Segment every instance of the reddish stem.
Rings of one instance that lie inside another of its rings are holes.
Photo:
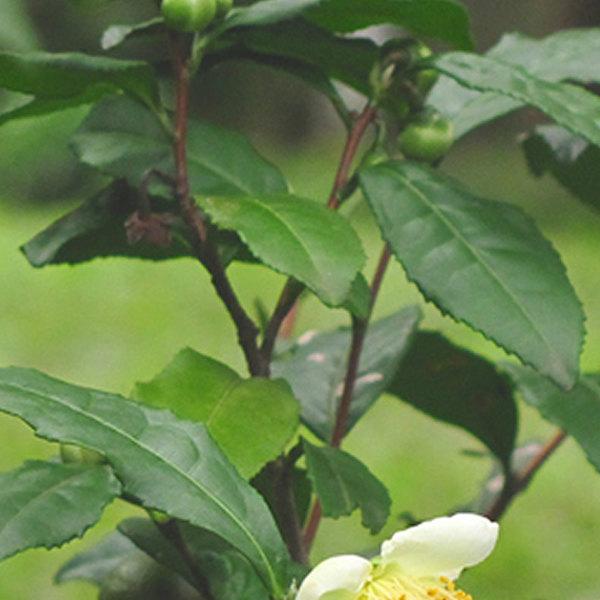
[[[339,447],[346,433],[348,416],[354,391],[356,379],[358,372],[361,354],[371,314],[376,300],[380,290],[381,284],[391,256],[389,246],[385,245],[380,257],[376,271],[371,284],[371,294],[369,315],[363,320],[354,319],[352,340],[342,395],[338,409],[330,443],[331,447]],[[317,498],[313,506],[305,528],[304,537],[304,543],[308,552],[314,539],[322,517],[322,506]]]
[[[487,517],[492,520],[498,520],[507,509],[516,496],[526,488],[533,477],[541,467],[563,442],[567,438],[567,434],[564,430],[559,430],[521,472],[507,480],[505,487],[497,500],[486,513]]]
[[[348,135],[331,194],[329,199],[328,206],[335,210],[341,205],[340,192],[348,182],[350,170],[360,142],[365,133],[367,128],[372,121],[376,113],[376,107],[369,104],[356,119],[352,128]]]

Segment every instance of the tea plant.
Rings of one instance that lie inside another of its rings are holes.
[[[599,209],[600,100],[584,86],[600,81],[600,30],[560,31],[542,40],[508,33],[485,56],[474,53],[467,11],[455,0],[263,0],[235,8],[226,0],[161,0],[150,22],[111,26],[101,38],[104,51],[146,36],[170,58],[169,78],[163,64],[74,53],[0,53],[0,84],[18,99],[0,115],[0,123],[88,105],[90,109],[71,141],[78,159],[111,179],[102,189],[21,247],[32,266],[84,263],[97,257],[118,256],[157,261],[188,257],[201,263],[235,326],[247,367],[246,374],[188,347],[150,381],[137,384],[131,398],[76,386],[28,368],[0,369],[0,409],[27,422],[39,437],[61,444],[61,460],[30,461],[0,477],[0,559],[37,546],[54,547],[83,534],[116,497],[146,510],[148,517],[125,520],[104,542],[66,563],[56,576],[59,583],[80,577],[98,584],[101,598],[283,599],[298,596],[299,600],[471,598],[453,586],[462,569],[486,558],[496,542],[497,521],[566,436],[573,436],[597,470],[600,466],[599,374],[578,372],[585,316],[559,256],[528,215],[511,204],[483,199],[437,168],[456,140],[494,119],[527,105],[539,110],[555,123],[539,125],[522,138],[526,159],[534,175],[550,172],[579,199]],[[373,562],[353,555],[328,559],[309,574],[309,551],[323,517],[335,518],[361,510],[362,524],[375,535],[387,523],[391,501],[386,488],[358,458],[341,449],[346,435],[385,392],[437,419],[466,430],[481,442],[496,465],[502,486],[487,485],[468,513],[426,522],[393,535]],[[328,200],[294,195],[278,168],[263,158],[241,133],[190,117],[191,80],[231,61],[250,61],[288,73],[328,98],[348,133]],[[520,360],[500,365],[452,343],[438,332],[420,329],[420,307],[407,306],[380,320],[370,319],[389,261],[398,260],[428,303],[480,333]],[[236,261],[251,262],[288,276],[275,307],[258,323],[241,303],[227,267]],[[308,295],[348,312],[348,327],[287,339],[296,306]],[[384,239],[378,264],[370,280],[363,272],[366,257],[359,237],[339,208],[350,200],[368,205]],[[516,457],[517,396],[559,428],[554,438]],[[401,27],[405,33],[381,43],[355,32],[380,23]],[[363,109],[355,113],[347,107],[339,82],[363,95]],[[444,43],[448,51],[433,54],[422,39]]]

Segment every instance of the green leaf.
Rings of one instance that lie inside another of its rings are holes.
[[[274,270],[292,276],[312,289],[326,305],[336,306],[344,302],[350,292],[351,285],[366,260],[359,238],[343,216],[313,201],[286,195],[253,195],[247,196],[209,197],[197,196],[197,202],[219,228],[235,231],[259,260]]]
[[[600,374],[596,373],[582,375],[574,388],[569,391],[564,391],[547,379],[532,371],[517,365],[506,364],[502,367],[510,376],[523,400],[528,404],[539,411],[543,418],[560,427],[570,434],[582,448],[591,464],[600,472],[600,438],[598,434],[600,423]]]
[[[600,80],[600,28],[563,30],[541,39],[531,38],[519,33],[509,33],[504,35],[498,44],[488,51],[487,56],[506,63],[520,66],[536,77],[555,82],[567,80],[587,83]],[[523,102],[492,92],[479,93],[461,87],[449,78],[442,78],[427,99],[453,120],[458,137],[476,127],[523,106]]]
[[[0,86],[13,91],[34,96],[33,102],[40,101],[48,103],[46,110],[51,105],[55,111],[80,103],[87,103],[97,100],[108,93],[123,91],[150,106],[156,106],[158,95],[157,86],[152,69],[146,62],[120,60],[75,53],[53,53],[35,52],[24,54],[0,52]]]
[[[289,559],[287,551],[269,511],[257,492],[241,478],[209,435],[204,425],[179,420],[169,412],[149,409],[116,395],[67,384],[33,370],[10,368],[0,370],[0,410],[18,416],[35,429],[38,436],[51,440],[84,445],[105,455],[128,494],[135,496],[147,507],[163,511],[172,516],[210,530],[228,541],[251,561],[265,585],[274,596],[280,597],[288,582],[283,574]]]
[[[0,0],[0,13],[3,17],[0,21],[0,47],[7,49],[18,51],[27,51],[39,47],[39,43],[36,31],[33,25],[31,16],[27,8],[23,3],[15,2],[12,0]]]
[[[461,427],[475,436],[489,448],[507,471],[510,466],[510,459],[514,446],[517,428],[517,411],[508,379],[497,371],[493,364],[481,357],[453,344],[437,333],[420,331],[416,336],[387,390],[408,403],[439,420]]]
[[[537,176],[541,176],[547,172],[551,173],[560,183],[576,197],[596,210],[600,210],[600,179],[597,175],[600,171],[600,149],[571,134],[559,126],[547,125],[538,127],[522,140],[522,145],[530,170]]]
[[[124,256],[157,260],[191,255],[192,251],[187,241],[182,235],[174,236],[170,246],[160,246],[142,241],[133,245],[127,241],[125,222],[137,208],[138,193],[122,181],[115,181],[78,207],[57,220],[21,247],[23,253],[34,267],[42,267],[51,264],[75,264],[104,256]]]
[[[262,57],[278,56],[306,63],[322,70],[330,77],[343,83],[366,95],[370,93],[369,75],[372,67],[378,57],[378,50],[376,44],[368,38],[345,38],[337,36],[306,21],[299,19],[281,23],[272,27],[250,28],[237,31],[231,40],[244,45],[240,57],[252,51],[254,60],[258,60]],[[309,38],[310,44],[305,43]]]
[[[469,50],[473,48],[473,41],[471,36],[469,14],[461,4],[452,0],[370,0],[366,3],[362,0],[328,0],[307,12],[308,18],[324,28],[339,32],[350,32],[372,26],[385,24],[396,25],[406,28],[417,34],[438,39],[460,49]]]
[[[103,34],[101,40],[101,46],[103,50],[109,50],[119,45],[129,38],[164,31],[164,22],[161,16],[146,21],[132,25],[113,25],[106,29]]]
[[[386,162],[363,170],[360,175],[361,186],[373,210],[384,238],[406,270],[408,278],[416,283],[426,298],[457,320],[464,322],[566,388],[573,385],[578,375],[578,361],[584,334],[582,308],[568,280],[560,258],[529,217],[514,206],[477,197],[454,180],[421,164]]]
[[[600,122],[597,118],[600,108],[600,99],[592,93],[574,85],[549,81],[542,79],[517,65],[513,65],[489,56],[485,57],[463,52],[452,52],[432,58],[432,64],[443,73],[452,78],[465,87],[483,92],[496,92],[525,104],[536,107],[574,134],[584,138],[596,145],[600,145]]]
[[[299,424],[299,406],[287,384],[282,381],[259,378],[243,379],[226,365],[189,349],[184,349],[178,353],[171,363],[150,382],[137,384],[133,394],[135,399],[155,408],[167,408],[180,418],[204,423],[215,440],[244,477],[249,477],[257,473],[265,463],[277,457],[294,434]]]
[[[80,580],[88,581],[100,586],[109,574],[130,556],[139,552],[134,544],[126,536],[114,531],[89,550],[77,554],[60,568],[55,575],[55,582],[61,584],[69,581]]]
[[[175,170],[171,136],[151,111],[126,97],[105,99],[95,107],[72,139],[73,148],[82,162],[114,177],[127,179],[133,187],[137,187],[146,171],[152,167],[172,176],[176,175]],[[287,191],[287,184],[278,170],[259,155],[247,140],[242,135],[216,125],[190,121],[188,133],[188,165],[191,191],[198,194],[278,193]]]
[[[267,600],[268,593],[249,562],[241,555],[208,531],[182,524],[178,524],[182,537],[195,559],[198,567],[208,581],[213,597],[219,600]],[[147,519],[135,518],[122,521],[119,525],[119,530],[131,540],[142,550],[160,564],[177,573],[184,578],[193,586],[197,587],[197,581],[182,560],[178,551],[158,530],[154,523]]]
[[[300,337],[292,348],[277,358],[272,365],[272,375],[285,378],[291,385],[302,406],[302,420],[312,432],[324,441],[328,441],[333,431],[347,365],[348,355],[351,342],[350,328],[345,327],[330,332],[318,334],[310,332]],[[411,306],[370,324],[364,343],[360,361],[355,390],[348,419],[348,430],[361,418],[388,386],[409,346],[421,316],[419,309]]]
[[[308,474],[313,483],[314,489],[321,503],[324,516],[335,518],[350,514],[359,507],[362,515],[362,524],[374,534],[381,530],[389,517],[391,502],[387,489],[369,470],[366,466],[353,456],[337,448],[329,447],[317,447],[303,440]]]
[[[320,3],[324,0],[262,0],[245,7],[240,7],[230,11],[221,26],[216,29],[214,33],[215,36],[220,35],[227,30],[238,27],[249,27],[264,26],[276,23],[296,17],[310,7]]]
[[[105,507],[119,495],[121,487],[109,467],[34,461],[28,461],[22,466],[12,471],[0,474],[0,560],[27,549],[42,546],[48,548],[59,546],[76,537],[81,537],[86,530],[98,521]]]

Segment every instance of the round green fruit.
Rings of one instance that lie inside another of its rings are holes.
[[[399,144],[401,150],[407,158],[432,163],[440,159],[449,151],[455,140],[454,128],[451,122],[438,113],[424,115],[422,119],[411,123],[405,128],[400,137]]]
[[[166,24],[176,30],[185,32],[202,31],[213,21],[217,14],[217,0],[163,0],[161,7],[161,12]]]
[[[66,463],[102,464],[106,463],[105,457],[97,451],[93,450],[73,444],[61,443],[60,446],[60,455],[63,462]]]

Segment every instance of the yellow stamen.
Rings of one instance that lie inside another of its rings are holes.
[[[373,578],[364,586],[358,600],[473,600],[471,595],[461,590],[457,589],[453,581],[445,577],[440,578],[441,587],[431,587],[431,580],[417,579],[411,577],[395,574],[394,575],[382,573],[374,574]]]

